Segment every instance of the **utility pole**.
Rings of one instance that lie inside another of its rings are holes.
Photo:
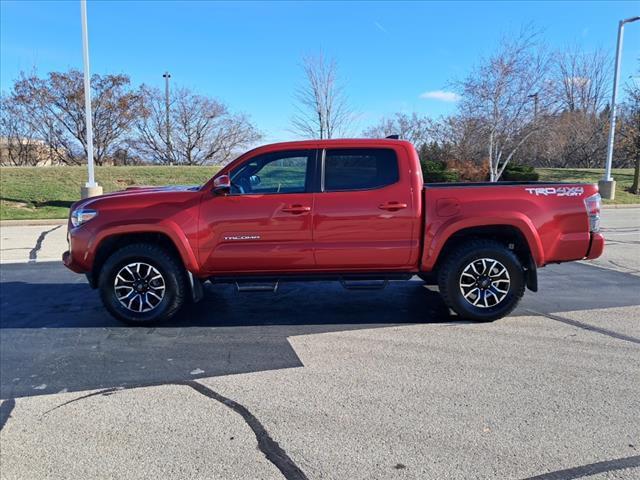
[[[538,112],[538,106],[539,92],[537,92],[528,96],[531,97],[534,99],[534,122],[537,122]]]
[[[618,81],[620,70],[622,49],[624,29],[624,24],[634,22],[640,20],[640,15],[619,21],[616,54],[614,72],[612,98],[610,109],[610,124],[608,142],[607,155],[605,167],[605,175],[603,179],[598,182],[601,196],[606,199],[614,199],[615,195],[615,187],[616,183],[613,179],[611,175],[616,119],[616,108]]]
[[[102,188],[95,182],[94,171],[93,144],[93,135],[91,105],[90,74],[88,38],[87,15],[87,9],[86,0],[80,0],[81,8],[82,37],[83,43],[84,90],[85,102],[86,145],[87,149],[88,177],[88,181],[85,186],[81,188],[81,197],[86,198],[102,194]]]
[[[537,127],[538,113],[538,109],[539,91],[527,96],[534,99],[534,127],[537,131],[538,125]],[[534,134],[535,139],[534,148],[534,163],[537,163],[538,149],[537,138],[537,134]]]
[[[49,133],[48,141],[49,153],[49,162],[50,166],[54,166],[53,157],[53,127],[52,123],[49,123],[48,133]]]
[[[172,159],[171,137],[170,126],[170,101],[169,80],[171,76],[168,71],[163,74],[163,78],[165,78],[165,96],[166,124],[167,162],[171,165],[173,164]]]

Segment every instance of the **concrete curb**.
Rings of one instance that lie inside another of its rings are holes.
[[[640,204],[615,204],[611,205],[602,205],[602,209],[623,209],[640,208]]]
[[[64,219],[37,219],[15,220],[4,220],[0,221],[0,227],[13,226],[39,226],[60,225],[64,225],[68,222],[66,218]]]

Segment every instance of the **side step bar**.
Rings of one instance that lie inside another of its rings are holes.
[[[388,279],[376,280],[350,280],[340,279],[340,283],[344,289],[349,290],[382,290],[388,285],[389,281]]]
[[[248,283],[240,282],[236,281],[235,283],[238,293],[249,292],[269,292],[276,293],[279,285],[279,280],[274,283],[261,283],[263,284],[255,283]]]
[[[386,288],[391,280],[408,280],[413,276],[413,272],[366,272],[362,273],[349,273],[345,274],[335,273],[293,275],[283,275],[275,276],[271,275],[259,276],[220,276],[208,278],[213,283],[225,283],[235,285],[238,292],[271,292],[276,293],[281,282],[326,281],[338,281],[342,287],[348,290],[378,290]]]
[[[380,290],[385,288],[388,284],[390,280],[386,279],[377,281],[375,280],[350,280],[340,279],[339,281],[342,287],[347,290]],[[236,288],[239,293],[260,292],[269,292],[276,293],[279,286],[279,281],[272,283],[249,283],[236,281],[235,284]]]
[[[209,277],[208,280],[213,283],[242,284],[267,284],[271,285],[277,283],[288,282],[327,281],[362,282],[366,281],[375,282],[379,282],[395,280],[409,280],[416,272],[366,272],[356,273],[334,272],[336,273],[298,274],[252,275],[221,275]]]

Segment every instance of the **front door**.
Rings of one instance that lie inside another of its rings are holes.
[[[231,194],[224,196],[214,195],[202,202],[200,223],[202,230],[199,246],[200,259],[206,272],[210,274],[223,273],[259,273],[310,269],[315,266],[312,241],[313,195],[311,186],[316,154],[316,150],[297,150],[263,154],[249,159],[230,172],[232,184]]]

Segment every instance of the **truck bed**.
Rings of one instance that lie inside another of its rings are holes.
[[[538,267],[551,263],[578,260],[589,256],[592,245],[592,237],[589,226],[589,220],[584,200],[598,192],[595,184],[552,182],[477,182],[473,183],[433,183],[424,185],[423,196],[425,212],[424,231],[424,247],[421,265],[423,271],[433,270],[444,245],[444,240],[467,229],[489,226],[502,229],[512,229],[515,235],[522,235],[528,244],[533,260]]]

